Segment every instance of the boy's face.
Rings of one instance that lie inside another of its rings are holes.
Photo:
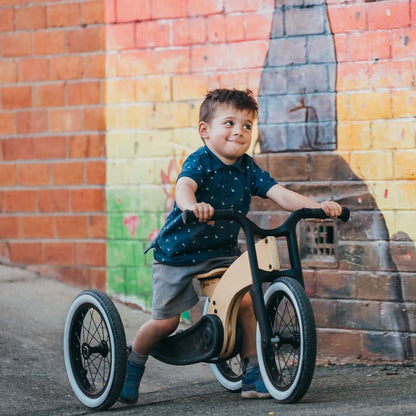
[[[254,119],[255,115],[251,112],[247,110],[239,110],[231,105],[224,105],[217,107],[214,115],[209,123],[199,122],[199,132],[207,147],[225,164],[232,164],[248,150],[251,144]]]

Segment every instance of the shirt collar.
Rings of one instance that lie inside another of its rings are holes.
[[[245,159],[245,155],[241,156],[234,164],[228,165],[222,162],[205,144],[204,148],[207,153],[209,156],[212,162],[212,166],[213,170],[218,170],[222,168],[228,167],[232,167],[238,170],[243,173],[245,172],[245,165],[244,161]]]

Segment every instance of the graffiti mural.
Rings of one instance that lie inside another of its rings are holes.
[[[345,152],[338,152],[338,142],[343,150],[350,137],[344,136],[345,126],[348,122],[354,127],[354,120],[343,120],[343,128],[337,129],[337,52],[331,27],[330,13],[325,1],[308,2],[308,7],[302,2],[286,1],[276,6],[269,49],[261,81],[259,99],[260,105],[258,146],[260,153],[282,153],[278,160],[280,172],[291,171],[295,152],[304,152],[308,161],[308,177],[292,177],[287,186],[320,199],[332,198],[354,209],[352,223],[341,228],[339,247],[339,266],[342,276],[350,287],[372,285],[376,294],[380,281],[389,285],[384,298],[374,295],[374,299],[383,301],[379,315],[365,305],[365,301],[357,294],[352,308],[351,299],[336,302],[338,316],[335,327],[378,331],[391,330],[388,340],[378,332],[368,334],[360,340],[371,354],[389,356],[389,348],[398,351],[401,359],[413,359],[414,353],[409,334],[413,331],[410,317],[413,311],[408,309],[404,291],[409,280],[402,280],[402,272],[416,269],[416,257],[413,242],[402,230],[390,236],[385,219],[372,190],[372,186],[347,163]],[[364,142],[373,140],[370,134],[363,139],[362,149],[370,147]],[[382,198],[386,199],[390,196],[386,187]],[[398,243],[399,239],[404,246],[400,249]],[[404,133],[389,131],[399,136]],[[371,163],[370,154],[366,163]],[[369,127],[373,120],[369,117]],[[279,174],[284,182],[284,174]]]

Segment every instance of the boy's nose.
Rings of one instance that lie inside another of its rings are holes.
[[[242,132],[242,127],[237,124],[235,124],[233,132],[234,132],[234,134],[240,135]]]

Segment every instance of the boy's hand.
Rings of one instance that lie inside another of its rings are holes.
[[[320,203],[320,206],[329,217],[334,219],[338,217],[341,213],[342,212],[342,208],[339,204],[334,201],[325,201]]]
[[[194,212],[195,216],[199,219],[199,222],[206,222],[211,225],[215,222],[211,221],[208,220],[213,216],[214,212],[214,209],[210,204],[202,202],[201,203],[197,203],[191,206],[189,209]]]

